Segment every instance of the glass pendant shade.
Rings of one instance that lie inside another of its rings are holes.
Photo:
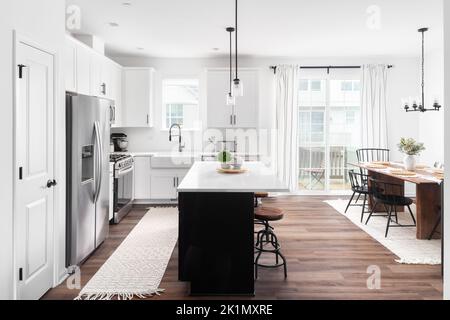
[[[231,106],[235,105],[235,98],[232,93],[228,93],[227,95],[226,102],[227,106]]]
[[[237,79],[236,78],[233,82],[233,96],[236,97],[240,97],[244,96],[244,88],[243,83],[241,80]]]

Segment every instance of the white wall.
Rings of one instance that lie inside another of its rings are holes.
[[[426,150],[421,157],[421,162],[432,165],[437,161],[444,163],[444,124],[443,109],[439,112],[427,112],[420,115],[419,119],[419,140],[425,144]],[[436,98],[443,106],[444,94],[444,57],[443,50],[437,50],[426,55],[425,67],[426,74],[425,78],[426,102],[426,107],[430,109]]]
[[[450,300],[450,250],[450,219],[448,218],[450,213],[450,187],[445,187],[445,197],[444,216],[446,217],[444,220],[444,246],[445,250],[444,261],[445,268],[444,269],[444,297],[446,300]],[[445,79],[444,77],[445,93],[444,97],[445,101],[450,101],[450,2],[446,0],[444,2],[444,69]],[[445,163],[450,163],[450,147],[448,147],[448,141],[450,141],[450,126],[446,125],[444,130],[445,130],[444,138],[447,142],[447,146],[445,149]],[[444,120],[448,125],[450,122],[450,112],[445,109],[444,112]],[[448,178],[450,175],[450,166],[447,164],[445,174]]]
[[[2,153],[0,160],[0,167],[4,169],[0,171],[0,202],[2,206],[0,213],[0,299],[12,299],[14,295],[13,283],[16,274],[13,269],[13,173],[15,169],[13,163],[13,70],[13,29],[19,34],[51,50],[59,53],[58,60],[63,48],[65,28],[65,2],[58,0],[3,0],[1,4],[0,17],[0,42],[2,46],[0,53],[0,89],[2,100],[0,123],[0,134],[3,138]],[[56,81],[58,96],[56,115],[58,123],[64,123],[64,95],[63,78],[59,70]],[[58,228],[63,231],[59,236],[57,243],[64,244],[64,231],[60,227],[65,225],[64,216],[64,201],[57,203],[55,210],[61,219],[57,219]],[[59,158],[55,178],[64,185],[64,161]],[[57,129],[56,133],[58,149],[56,154],[62,154],[64,146],[64,133]],[[64,199],[63,188],[57,188],[59,199]],[[57,65],[58,70],[62,69]]]
[[[294,63],[302,65],[358,65],[366,63],[383,63],[396,65],[389,72],[388,109],[389,115],[388,119],[389,143],[395,160],[401,160],[403,156],[397,151],[397,142],[404,136],[419,139],[419,116],[415,114],[406,114],[402,108],[401,99],[419,94],[419,59],[410,57],[400,58],[385,57],[381,58],[371,58],[361,59],[346,59],[338,58],[316,59],[296,59],[274,58],[255,59],[243,58],[240,64],[243,68],[257,68],[261,69],[260,92],[260,106],[259,121],[261,129],[270,129],[274,127],[275,112],[274,105],[274,75],[268,66],[285,63]],[[132,67],[141,66],[155,67],[156,71],[155,100],[155,128],[149,129],[131,129],[115,130],[127,133],[129,137],[131,151],[172,151],[173,145],[168,142],[168,133],[161,130],[161,112],[162,106],[161,91],[161,80],[170,77],[199,77],[202,92],[201,107],[203,111],[202,121],[206,123],[205,107],[206,103],[206,96],[204,91],[205,81],[203,72],[206,68],[221,67],[227,67],[228,59],[151,59],[127,57],[115,57],[114,60],[123,65]],[[190,134],[191,138],[202,133]]]

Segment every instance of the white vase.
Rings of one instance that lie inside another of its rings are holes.
[[[410,171],[414,171],[416,167],[416,160],[415,156],[411,155],[406,155],[404,159],[404,165],[406,170]]]

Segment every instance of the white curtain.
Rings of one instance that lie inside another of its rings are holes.
[[[388,148],[387,112],[387,103],[386,92],[387,88],[388,66],[386,65],[364,65],[361,69],[361,92],[362,96],[361,103],[361,109],[362,147],[367,148]]]
[[[283,65],[277,66],[276,81],[276,113],[277,135],[277,147],[276,164],[277,174],[280,180],[284,182],[290,189],[292,193],[298,190],[298,174],[299,170],[298,165],[298,116],[299,112],[298,110],[299,78],[300,67],[296,65]]]

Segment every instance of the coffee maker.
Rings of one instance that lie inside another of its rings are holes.
[[[111,135],[111,139],[114,145],[114,151],[117,152],[127,152],[128,150],[128,138],[126,134],[122,133],[114,133]]]

